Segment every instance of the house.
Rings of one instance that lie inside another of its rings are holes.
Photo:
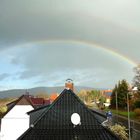
[[[30,126],[28,130],[17,139],[19,140],[96,140],[119,140],[119,138],[107,129],[106,128],[102,126],[94,112],[89,109],[79,98],[71,89],[67,88],[62,91],[62,92],[54,102],[49,106],[45,106],[28,112],[30,116]],[[74,115],[76,115],[75,118],[74,117],[73,119]]]
[[[43,105],[47,105],[51,103],[50,99],[38,98],[39,97],[30,96],[28,97],[29,99],[32,103],[35,108],[37,108]]]
[[[111,99],[112,90],[108,89],[109,90],[103,90],[102,92],[102,96],[105,97],[106,100],[105,101],[104,105],[107,107],[110,105]]]
[[[27,95],[23,95],[15,101],[11,102],[12,103],[7,104],[8,109],[6,113],[4,115],[1,121],[1,131],[0,136],[1,136],[0,140],[15,140],[23,133],[29,128],[29,120],[30,122],[29,115],[26,113],[28,112],[43,105],[51,103],[50,102],[49,100],[45,100],[42,98],[35,98],[35,97],[28,94]]]

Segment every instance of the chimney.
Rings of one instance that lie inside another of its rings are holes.
[[[74,87],[73,80],[71,79],[67,79],[65,85],[66,90],[67,89],[72,89],[70,90],[74,91]]]
[[[26,90],[25,95],[29,97],[29,93],[27,89]]]

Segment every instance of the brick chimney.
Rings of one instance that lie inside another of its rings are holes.
[[[65,84],[65,88],[70,89],[73,91],[74,91],[74,87],[73,80],[71,79],[67,79]]]

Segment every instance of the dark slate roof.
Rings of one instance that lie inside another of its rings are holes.
[[[79,99],[77,95],[76,95],[70,90],[65,89],[61,94],[52,104],[49,108],[47,107],[37,119],[31,126],[18,140],[119,140],[119,138],[117,137],[107,129],[103,127],[99,121],[97,119],[92,111],[86,107],[84,103]],[[71,116],[73,113],[77,113],[80,115],[81,119],[81,125],[74,127],[72,123],[71,122]]]
[[[30,125],[34,123],[41,115],[46,109],[50,107],[50,103],[49,105],[45,105],[31,111],[27,112],[28,115],[30,115]]]
[[[52,105],[50,104],[46,104],[48,105],[44,105],[37,108],[26,113],[29,115],[33,114],[34,112],[38,112],[39,111],[50,107]]]

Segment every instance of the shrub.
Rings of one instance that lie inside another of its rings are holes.
[[[7,110],[7,107],[5,106],[1,106],[0,109],[0,115],[4,114]]]
[[[136,108],[134,111],[137,116],[140,116],[140,108]]]
[[[134,106],[134,108],[140,108],[140,100],[136,100],[138,101],[135,101]]]
[[[115,134],[120,137],[121,140],[128,140],[128,135],[126,131],[126,128],[125,127],[118,124],[116,124],[114,125],[109,127],[110,130]]]

